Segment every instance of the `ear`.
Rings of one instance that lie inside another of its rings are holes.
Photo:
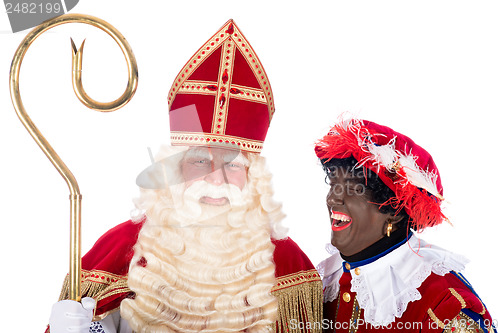
[[[399,214],[397,215],[391,214],[387,219],[387,223],[393,224],[397,224],[403,220],[404,216]]]

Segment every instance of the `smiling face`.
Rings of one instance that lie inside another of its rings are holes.
[[[384,237],[388,223],[397,223],[400,219],[395,217],[390,213],[382,213],[379,209],[379,205],[372,203],[372,191],[366,187],[366,181],[362,169],[358,169],[352,172],[346,167],[337,167],[330,169],[327,177],[330,187],[326,200],[332,228],[332,235],[331,242],[344,256],[350,256],[360,252],[377,241]]]

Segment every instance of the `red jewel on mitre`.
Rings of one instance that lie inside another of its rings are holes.
[[[408,137],[389,128],[369,121],[354,119],[341,120],[330,129],[329,133],[317,142],[315,148],[316,155],[322,160],[338,159],[352,157],[357,160],[359,166],[363,166],[376,173],[383,182],[395,193],[395,197],[384,203],[390,205],[398,210],[405,209],[409,216],[411,225],[415,230],[420,231],[427,227],[438,225],[447,219],[442,212],[441,205],[443,199],[443,189],[438,169],[430,154]]]
[[[172,145],[194,145],[221,144],[248,152],[260,153],[274,110],[274,102],[270,83],[258,57],[233,20],[229,21],[203,45],[189,60],[176,77],[168,96],[171,139]]]

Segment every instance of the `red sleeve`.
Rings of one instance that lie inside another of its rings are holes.
[[[275,270],[275,275],[277,278],[283,276],[295,273],[301,271],[305,271],[310,270],[315,268],[307,256],[293,240],[289,238],[279,240],[271,240],[275,246],[274,254]]]
[[[427,310],[428,317],[424,323],[425,332],[441,332],[444,328],[453,330],[456,328],[450,328],[455,324],[461,324],[466,327],[479,331],[482,326],[484,331],[488,331],[488,326],[492,325],[492,318],[484,305],[468,281],[460,274],[454,272],[450,272],[444,276],[435,276],[433,273],[428,279],[433,279],[442,283],[434,283],[431,289],[428,294],[432,296],[433,303]]]
[[[97,302],[95,313],[94,320],[100,320],[101,316],[117,309],[124,298],[133,296],[133,292],[128,287],[127,282],[127,278],[130,262],[133,256],[133,248],[138,238],[139,233],[145,220],[136,223],[129,220],[111,229],[98,239],[90,251],[85,254],[82,259],[81,297],[93,297]],[[67,276],[61,293],[60,300],[69,298],[69,282]],[[47,328],[46,333],[51,332]]]
[[[133,247],[137,241],[138,235],[144,221],[136,223],[129,220],[111,229],[98,239],[90,251],[85,254],[82,258],[82,268],[86,270],[99,270],[122,276],[128,274],[129,264],[133,256]]]

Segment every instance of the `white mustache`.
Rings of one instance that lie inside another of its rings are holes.
[[[216,199],[221,198],[227,198],[232,206],[238,206],[244,204],[244,192],[235,185],[225,183],[218,186],[214,185],[203,180],[201,180],[192,184],[186,189],[184,193],[184,197],[189,200],[198,201],[203,197],[208,197]]]

